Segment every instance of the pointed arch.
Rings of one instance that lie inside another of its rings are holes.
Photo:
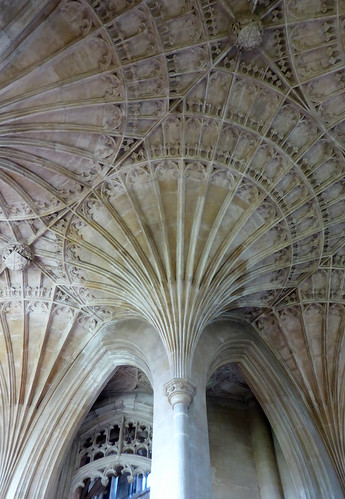
[[[221,366],[230,363],[236,363],[245,377],[246,381],[259,402],[269,421],[281,447],[293,478],[296,489],[301,499],[311,499],[327,497],[335,499],[343,497],[342,491],[330,460],[321,438],[304,403],[301,395],[288,373],[280,363],[278,359],[259,337],[250,325],[235,321],[217,321],[205,328],[196,351],[194,361],[194,370],[200,370],[200,358],[209,371],[204,370],[205,379]]]

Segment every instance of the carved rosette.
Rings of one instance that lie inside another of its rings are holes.
[[[232,43],[240,50],[250,50],[255,49],[260,46],[262,42],[263,32],[263,28],[262,24],[260,20],[256,15],[250,15],[234,19],[231,23],[229,30],[229,36]]]
[[[15,271],[22,271],[29,263],[32,259],[32,252],[29,246],[21,243],[15,242],[17,243],[12,243],[6,246],[3,251],[2,258],[4,265],[9,269]]]
[[[191,403],[193,399],[196,392],[196,386],[192,382],[185,378],[174,378],[165,385],[165,393],[168,398],[169,402],[174,409],[175,404],[182,403],[188,407]]]

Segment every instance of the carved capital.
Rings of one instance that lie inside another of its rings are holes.
[[[188,407],[192,401],[196,392],[196,387],[192,382],[185,378],[174,378],[165,385],[165,393],[168,398],[170,404],[174,407],[178,403],[183,403]]]
[[[9,269],[15,271],[20,271],[24,269],[32,259],[32,254],[31,249],[26,245],[21,243],[15,242],[17,243],[12,243],[6,246],[3,251],[2,258],[4,265]]]

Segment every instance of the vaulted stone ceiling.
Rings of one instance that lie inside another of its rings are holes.
[[[142,317],[156,327],[174,360],[176,376],[188,374],[188,363],[204,326],[219,317],[235,316],[251,323],[286,367],[314,417],[345,488],[344,422],[345,226],[344,148],[345,144],[345,61],[344,42],[345,2],[341,0],[174,0],[41,0],[0,1],[0,244],[4,255],[1,272],[1,432],[0,473],[5,479],[20,450],[15,444],[32,422],[34,409],[63,368],[64,360],[82,349],[90,335],[106,321],[128,317]]]

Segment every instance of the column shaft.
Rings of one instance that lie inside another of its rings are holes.
[[[177,471],[178,497],[181,499],[189,499],[189,482],[190,477],[189,468],[188,448],[189,444],[188,423],[188,406],[183,403],[176,403],[174,406],[174,436],[176,444],[177,460]]]
[[[175,379],[165,385],[167,397],[163,396],[161,390],[155,391],[153,437],[151,499],[190,499],[194,498],[203,499],[210,499],[212,496],[206,408],[205,396],[198,394],[192,402],[196,387],[186,379]]]

